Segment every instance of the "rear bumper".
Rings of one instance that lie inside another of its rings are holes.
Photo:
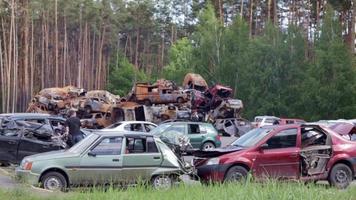
[[[229,167],[231,165],[203,165],[196,168],[197,169],[197,173],[201,180],[205,182],[211,182],[209,181],[216,182],[223,182],[224,180],[225,173]]]
[[[17,178],[22,181],[31,185],[35,185],[39,183],[39,181],[40,175],[38,174],[32,173],[31,171],[27,170],[23,170],[18,167],[15,172],[16,174],[16,178]]]

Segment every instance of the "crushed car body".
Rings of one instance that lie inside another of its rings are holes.
[[[66,141],[60,137],[64,132],[65,119],[59,117],[51,116],[47,114],[29,113],[19,113],[15,114],[0,114],[0,163],[12,163],[17,164],[26,156],[49,151],[63,149],[67,147]]]

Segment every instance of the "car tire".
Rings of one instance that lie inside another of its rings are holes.
[[[240,166],[232,166],[227,172],[224,179],[224,182],[244,182],[246,179],[248,174],[248,170],[244,167]]]
[[[353,174],[350,168],[350,167],[345,164],[340,163],[335,165],[334,165],[329,175],[329,176],[328,180],[330,185],[335,187],[339,189],[343,189],[347,188],[350,184],[353,178]]]
[[[53,172],[53,171],[45,174],[41,179],[41,181],[43,188],[48,190],[55,191],[65,191],[65,188],[66,190],[68,184],[65,177],[60,173],[58,172]]]
[[[153,177],[151,181],[151,183],[154,189],[159,190],[165,190],[170,189],[173,185],[173,181],[172,176],[161,174],[163,175],[158,175]]]
[[[214,149],[215,147],[214,143],[210,142],[205,142],[204,144],[203,142],[202,149],[204,151]]]

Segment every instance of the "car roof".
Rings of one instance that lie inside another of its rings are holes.
[[[107,131],[95,130],[97,131],[92,131],[92,133],[102,136],[116,136],[133,137],[153,137],[153,135],[148,133],[142,132],[126,131]]]
[[[0,114],[0,117],[15,118],[15,119],[18,118],[53,118],[65,120],[63,117],[51,115],[50,114],[38,113],[7,113],[3,114]]]
[[[154,124],[154,123],[147,121],[120,121],[115,123],[126,123],[124,124],[133,123],[145,123]]]
[[[174,122],[170,122],[162,123],[163,124],[211,124],[206,122],[201,122],[187,121],[172,121]]]

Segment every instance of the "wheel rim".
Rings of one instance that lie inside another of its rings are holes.
[[[348,176],[346,171],[342,170],[338,170],[335,175],[335,179],[337,183],[339,183],[344,184],[348,182]]]
[[[210,143],[206,143],[203,148],[205,150],[209,150],[214,149],[214,145]]]
[[[230,177],[230,181],[239,181],[243,179],[244,177],[244,175],[240,172],[236,171],[232,173]]]
[[[62,182],[58,179],[60,178],[54,177],[48,177],[45,181],[44,186],[46,189],[51,190],[61,190],[63,186]]]
[[[159,189],[169,189],[171,187],[171,183],[172,183],[170,178],[167,176],[158,176],[154,179],[153,186],[154,184],[154,188]]]

